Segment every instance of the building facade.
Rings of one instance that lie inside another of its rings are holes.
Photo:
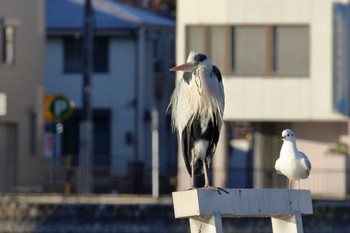
[[[251,0],[193,1],[178,0],[177,11],[177,63],[182,63],[186,58],[189,51],[194,50],[208,54],[223,73],[226,98],[225,116],[225,132],[221,137],[223,147],[218,148],[214,162],[213,179],[218,181],[217,185],[235,187],[286,187],[286,178],[277,175],[274,169],[274,164],[279,155],[282,143],[278,138],[284,128],[291,128],[296,134],[298,148],[308,155],[313,167],[309,179],[302,181],[302,188],[310,189],[313,195],[345,197],[349,192],[349,160],[346,156],[330,152],[332,147],[341,144],[349,133],[348,121],[342,100],[346,98],[350,85],[345,86],[346,91],[342,91],[339,85],[349,78],[343,70],[347,60],[341,56],[350,52],[344,48],[345,43],[337,38],[343,37],[349,40],[349,35],[344,32],[349,24],[346,5],[348,1],[329,0],[325,1],[309,0],[286,1],[272,0],[255,1]],[[182,175],[183,163],[180,157],[179,162],[180,190],[186,187],[183,181],[187,179],[186,175]],[[343,18],[337,23],[335,19],[337,15]]]
[[[168,152],[168,148],[173,144],[174,137],[170,132],[170,125],[166,112],[167,103],[171,92],[174,80],[168,70],[174,62],[175,30],[175,24],[174,20],[158,16],[144,10],[138,9],[113,1],[93,1],[94,13],[94,48],[93,73],[91,83],[94,132],[93,158],[94,174],[94,192],[150,192],[152,164],[152,156],[159,156],[159,167],[164,186],[170,184],[166,177],[172,172],[176,174],[176,149],[172,150],[173,156]],[[46,79],[45,93],[53,95],[64,95],[75,104],[72,116],[62,123],[63,127],[61,134],[54,135],[58,148],[51,157],[58,163],[56,169],[65,169],[67,156],[72,156],[72,164],[77,174],[79,170],[79,126],[82,116],[82,41],[84,1],[74,0],[48,0],[46,9],[47,13],[47,26]],[[65,175],[61,175],[59,179],[64,180]],[[67,17],[62,19],[62,14]]]
[[[44,130],[43,117],[44,73],[45,35],[45,25],[44,0],[32,0],[26,1],[16,0],[12,1],[0,0],[0,58],[1,56],[0,65],[0,192],[31,191],[41,191],[45,176],[45,161],[42,155],[42,139]]]

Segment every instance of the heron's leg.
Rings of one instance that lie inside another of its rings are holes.
[[[191,187],[192,189],[195,188],[195,184],[194,171],[194,162],[195,152],[193,147],[191,150],[191,158],[192,156],[191,161]]]
[[[205,160],[202,160],[203,164],[203,168],[204,172],[205,183],[204,188],[209,189],[216,190],[221,196],[221,191],[225,192],[226,194],[230,193],[224,189],[219,187],[215,187],[210,185],[208,176],[207,167]]]
[[[203,187],[210,187],[209,180],[207,172],[207,168],[205,160],[202,160],[203,164],[204,175],[205,181],[205,186]]]

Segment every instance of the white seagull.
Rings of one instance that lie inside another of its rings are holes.
[[[283,144],[280,153],[280,157],[276,160],[275,167],[276,171],[280,174],[285,175],[288,179],[288,186],[290,190],[293,181],[298,180],[299,182],[299,190],[300,188],[300,179],[305,179],[309,176],[311,169],[311,164],[309,160],[305,154],[297,149],[295,135],[293,131],[289,129],[285,129],[282,133]]]
[[[218,68],[212,64],[211,60],[206,55],[192,51],[189,55],[186,63],[172,68],[169,71],[184,71],[183,78],[178,81],[172,94],[168,108],[172,108],[172,128],[177,130],[178,140],[181,142],[183,155],[186,167],[192,179],[191,188],[195,188],[195,176],[201,176],[204,172],[205,183],[204,188],[219,190],[227,192],[220,188],[211,186],[209,180],[207,170],[209,167],[216,148],[223,120],[224,104],[224,91],[221,74]]]

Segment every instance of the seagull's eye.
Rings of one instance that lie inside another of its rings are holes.
[[[288,138],[290,135],[291,134],[287,134]]]
[[[294,136],[292,133],[291,136]]]

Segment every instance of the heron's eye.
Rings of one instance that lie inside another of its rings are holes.
[[[198,62],[202,62],[206,59],[207,59],[206,55],[202,54],[197,54],[194,58],[194,60]]]

